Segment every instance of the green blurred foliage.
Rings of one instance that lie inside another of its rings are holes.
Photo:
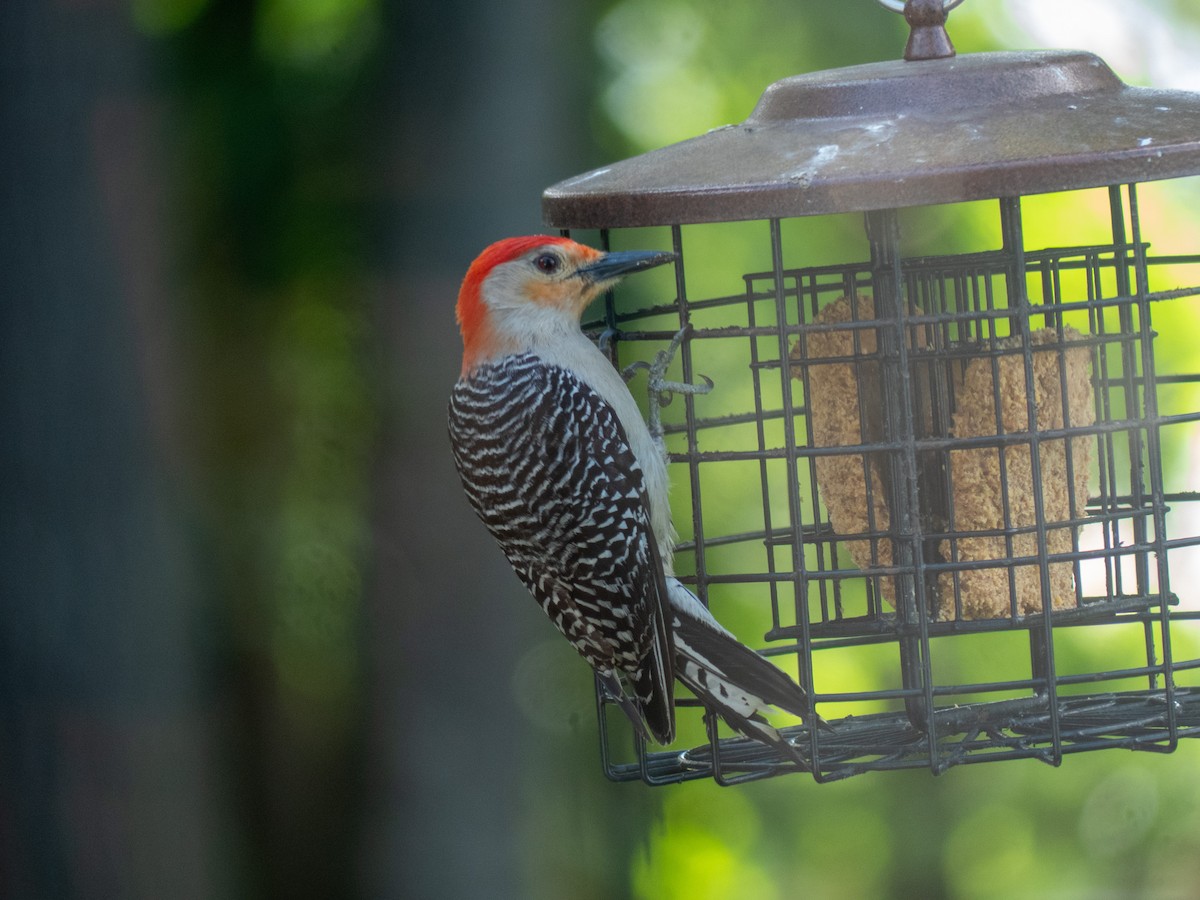
[[[376,0],[279,0],[250,4],[217,0],[134,0],[134,23],[158,41],[175,108],[178,203],[187,211],[181,240],[194,370],[192,426],[202,485],[201,504],[216,563],[212,573],[230,646],[237,701],[235,791],[241,816],[260,825],[246,832],[252,850],[245,857],[258,890],[270,895],[332,895],[350,880],[364,711],[361,628],[369,546],[370,480],[378,416],[376,359],[365,324],[369,311],[364,256],[370,219],[361,140],[379,16]]]
[[[190,26],[204,11],[210,0],[131,0],[131,9],[134,22],[139,30],[151,36],[162,36],[181,31]]]

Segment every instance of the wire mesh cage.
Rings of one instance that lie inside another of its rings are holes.
[[[557,184],[543,196],[546,221],[573,234],[594,228],[605,247],[668,246],[678,254],[673,277],[610,294],[594,331],[620,362],[650,357],[684,325],[691,326],[678,356],[685,381],[705,373],[717,385],[709,395],[684,397],[667,421],[681,569],[718,618],[809,687],[832,732],[786,724],[782,729],[820,782],[880,769],[927,767],[936,774],[958,764],[1028,757],[1057,764],[1069,753],[1113,747],[1170,752],[1181,738],[1200,735],[1200,598],[1188,577],[1200,571],[1200,473],[1192,447],[1200,434],[1200,361],[1188,332],[1200,321],[1200,253],[1156,255],[1139,202],[1139,183],[1200,173],[1200,96],[1127,87],[1088,54],[982,54],[965,58],[877,64],[793,79],[771,86],[748,122]],[[631,737],[603,690],[597,690],[603,763],[609,777],[664,783],[706,776],[729,784],[802,769],[761,744],[728,733],[687,698],[678,698],[682,749],[652,750]],[[929,219],[953,220],[959,202],[983,205],[991,240],[953,239],[954,252],[911,252],[909,239]],[[1026,223],[1049,191],[1072,191],[1083,216],[1049,245],[1030,240]],[[728,272],[710,230],[735,228],[758,270]],[[819,260],[812,234],[824,223],[839,234],[840,261]]]

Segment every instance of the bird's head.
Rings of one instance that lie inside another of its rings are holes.
[[[471,263],[460,289],[456,313],[464,344],[463,373],[494,357],[530,349],[538,342],[577,329],[584,309],[598,295],[628,273],[656,266],[676,259],[673,253],[658,251],[632,251],[602,252],[564,237],[538,235],[504,239],[489,246]]]

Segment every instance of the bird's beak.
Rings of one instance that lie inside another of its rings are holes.
[[[654,267],[676,260],[676,254],[664,251],[619,251],[606,253],[596,261],[578,269],[575,273],[594,285],[598,285],[615,280],[629,273]]]

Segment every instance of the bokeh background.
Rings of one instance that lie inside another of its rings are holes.
[[[899,57],[904,23],[874,3],[684,0],[5,0],[0,5],[0,404],[0,897],[388,898],[1195,897],[1200,883],[1200,748],[1187,743],[1174,755],[1103,753],[1070,756],[1059,770],[1032,761],[868,776],[822,787],[799,775],[727,790],[703,782],[659,790],[607,783],[600,772],[589,672],[547,626],[461,498],[445,442],[444,403],[459,366],[452,308],[461,272],[481,247],[504,235],[540,231],[540,191],[563,177],[746,117],[765,84],[793,73]],[[1200,91],[1200,10],[1192,0],[968,2],[949,21],[959,51],[1065,46],[1096,51],[1128,82]],[[1169,191],[1142,227],[1198,249],[1200,195],[1192,179]]]

